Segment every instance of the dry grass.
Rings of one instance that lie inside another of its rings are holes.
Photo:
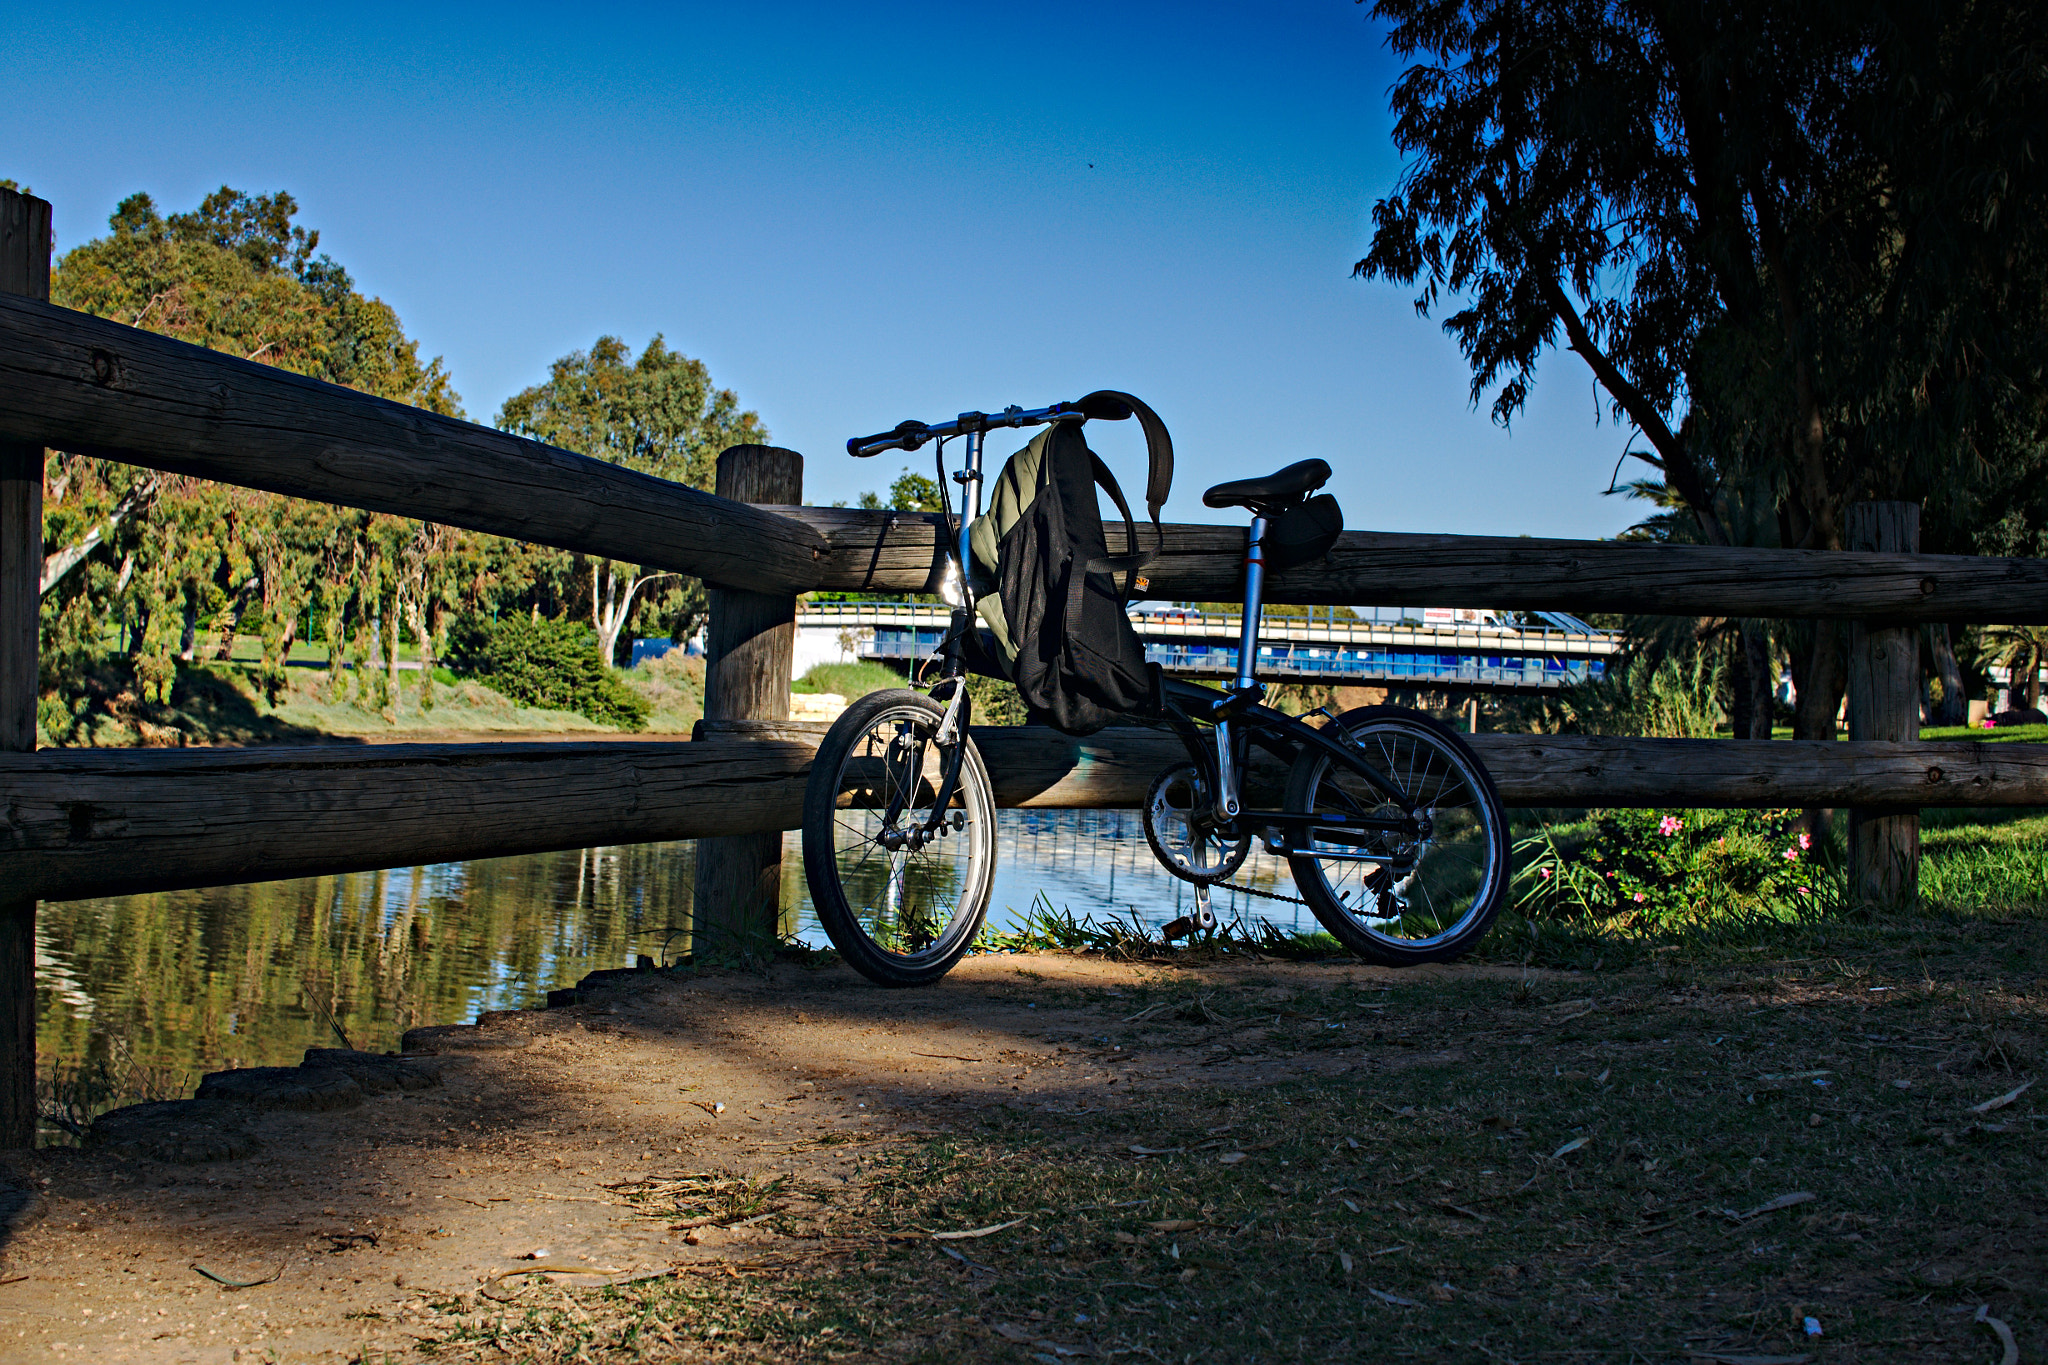
[[[1009,1103],[962,1114],[941,1131],[872,1149],[850,1184],[808,1180],[799,1164],[781,1184],[696,1174],[637,1180],[617,1193],[680,1228],[750,1221],[771,1233],[752,1256],[604,1289],[543,1286],[442,1302],[430,1354],[466,1360],[1067,1360],[1672,1360],[1812,1355],[1816,1361],[1999,1361],[2003,1350],[1978,1308],[2015,1329],[2026,1359],[2048,1342],[2048,1186],[2038,1157],[2045,1109],[2034,1091],[1978,1113],[2040,1072],[2048,1030],[2042,924],[1951,924],[1939,959],[1888,939],[1773,964],[1651,967],[1518,981],[1512,973],[1380,986],[1163,985],[1112,1002],[1120,1022],[1094,1042],[1098,1057],[1134,1066],[1153,1048],[1204,1049],[1218,1061],[1272,1063],[1370,1039],[1361,1063],[1337,1077],[1250,1087],[1215,1085],[1190,1065],[1184,1082],[1116,1112]],[[931,1235],[1021,1221],[982,1237],[936,1240]]]

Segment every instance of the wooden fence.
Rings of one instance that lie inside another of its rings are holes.
[[[49,205],[0,189],[0,1147],[24,1145],[34,1134],[33,921],[38,900],[271,879],[644,840],[698,838],[698,931],[740,933],[780,881],[780,831],[795,827],[816,730],[787,721],[796,594],[812,590],[920,591],[931,587],[938,532],[933,516],[801,507],[801,456],[772,447],[737,447],[720,457],[717,495],[49,305]],[[484,531],[700,576],[713,584],[705,727],[700,741],[97,751],[35,749],[42,461],[46,447]],[[1921,805],[2048,805],[2048,745],[1918,742],[1918,621],[2048,622],[2048,561],[1916,554],[1916,509],[1888,504],[1855,509],[1850,553],[1346,532],[1326,561],[1272,576],[1272,602],[1459,606],[1847,619],[1852,624],[1851,741],[1844,744],[1483,735],[1473,739],[1510,803],[1524,805],[1851,806],[1855,894],[1887,903],[1914,897]],[[1029,727],[977,731],[1003,806],[1132,807],[1177,748],[1170,735],[1121,728],[1080,740]],[[1155,597],[1228,601],[1238,597],[1243,528],[1174,524],[1151,578]]]

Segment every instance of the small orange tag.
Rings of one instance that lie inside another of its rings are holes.
[[[1143,576],[1135,577],[1135,587],[1139,590],[1145,590],[1149,588],[1149,579]]]

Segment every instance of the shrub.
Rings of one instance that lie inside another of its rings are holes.
[[[509,616],[493,626],[470,614],[450,625],[449,658],[457,669],[484,677],[493,689],[521,704],[575,712],[597,722],[631,730],[644,729],[651,703],[624,685],[598,651],[596,635],[588,626],[569,620],[533,620],[523,616]]]
[[[1533,917],[1620,919],[1625,923],[1670,923],[1722,911],[1749,911],[1778,915],[1816,910],[1834,893],[1834,873],[1826,864],[1825,850],[1810,843],[1793,810],[1598,811],[1576,840],[1548,826],[1516,845],[1518,908]]]

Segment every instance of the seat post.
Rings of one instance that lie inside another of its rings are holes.
[[[1263,539],[1268,524],[1265,515],[1254,515],[1248,534],[1245,564],[1243,613],[1238,667],[1234,689],[1247,692],[1256,685],[1256,657],[1260,632],[1264,570]]]

